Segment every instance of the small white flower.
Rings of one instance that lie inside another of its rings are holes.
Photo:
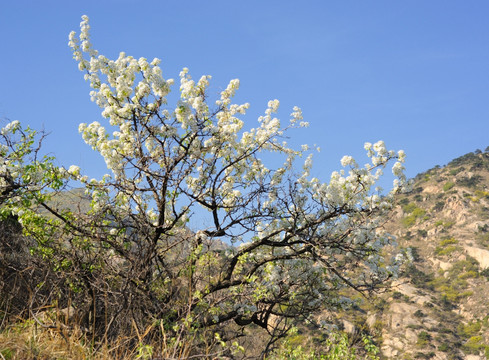
[[[68,170],[68,172],[70,175],[77,176],[80,174],[80,169],[79,167],[75,165],[71,165]]]
[[[352,156],[349,156],[345,155],[341,160],[341,164],[344,168],[345,167],[349,165],[352,165],[354,162],[354,160]]]

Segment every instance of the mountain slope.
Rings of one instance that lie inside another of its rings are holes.
[[[397,237],[400,248],[410,248],[413,254],[413,261],[395,284],[392,292],[383,298],[385,306],[378,312],[370,311],[368,323],[381,327],[382,355],[387,359],[489,359],[489,153],[477,151],[457,158],[444,167],[437,167],[417,176],[414,180],[412,191],[399,197],[391,219],[385,228]]]

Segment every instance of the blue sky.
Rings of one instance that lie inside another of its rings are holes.
[[[293,144],[318,144],[323,151],[315,158],[316,172],[326,180],[330,171],[340,167],[339,161],[346,153],[362,159],[364,142],[385,141],[388,148],[405,150],[408,156],[407,173],[411,177],[436,165],[444,165],[452,159],[478,148],[484,150],[489,143],[489,2],[480,0],[466,1],[429,0],[395,1],[268,1],[262,0],[228,1],[130,1],[126,0],[98,1],[32,1],[19,0],[0,2],[0,34],[2,46],[0,60],[0,118],[16,119],[37,129],[43,128],[50,133],[44,149],[56,155],[61,165],[79,164],[91,177],[103,173],[103,162],[83,142],[77,130],[79,123],[101,120],[100,111],[89,99],[89,88],[71,55],[67,42],[70,30],[79,31],[80,16],[85,14],[90,17],[92,38],[95,48],[108,57],[116,57],[121,50],[135,57],[161,58],[164,77],[177,79],[180,69],[187,66],[195,79],[207,73],[213,76],[211,91],[218,93],[232,78],[239,78],[242,86],[235,101],[251,103],[251,108],[245,119],[248,127],[256,126],[256,118],[263,113],[269,99],[281,100],[280,117],[286,122],[294,104],[301,107],[310,128],[291,133]]]

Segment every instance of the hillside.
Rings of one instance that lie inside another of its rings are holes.
[[[437,167],[419,175],[413,181],[412,191],[399,197],[391,218],[386,227],[388,231],[395,235],[401,248],[411,248],[413,261],[395,284],[392,292],[382,297],[380,311],[370,311],[366,322],[379,331],[382,353],[384,359],[485,359],[489,357],[489,153],[478,151],[459,157],[443,167]]]

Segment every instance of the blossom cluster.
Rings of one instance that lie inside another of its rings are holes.
[[[113,193],[115,210],[127,211],[131,207],[155,229],[167,228],[186,222],[194,207],[201,206],[211,213],[209,229],[201,232],[207,234],[227,233],[230,241],[238,241],[245,232],[250,240],[237,250],[241,259],[266,262],[271,255],[286,258],[281,267],[275,262],[263,267],[260,282],[253,291],[255,298],[281,292],[276,281],[287,274],[297,290],[301,283],[319,289],[315,301],[320,302],[328,285],[316,283],[324,269],[324,264],[335,263],[339,268],[348,267],[351,255],[362,258],[367,268],[378,277],[385,277],[390,270],[381,266],[380,249],[391,240],[389,236],[378,236],[379,221],[373,217],[366,221],[361,215],[379,213],[391,207],[391,196],[405,186],[404,164],[405,153],[387,150],[384,141],[364,144],[370,162],[362,167],[351,155],[341,158],[342,170],[333,172],[327,183],[311,176],[313,158],[309,146],[303,145],[300,150],[292,149],[285,140],[288,129],[308,127],[300,108],[294,107],[288,123],[284,125],[277,116],[280,104],[278,100],[270,100],[254,128],[246,128],[243,118],[249,107],[249,103],[235,104],[233,98],[240,85],[239,79],[232,79],[214,102],[208,101],[211,76],[205,75],[195,82],[186,67],[179,74],[179,98],[174,106],[168,105],[167,98],[174,81],[163,77],[159,59],[134,58],[122,52],[116,60],[110,60],[94,49],[90,39],[88,17],[84,16],[80,25],[81,34],[70,33],[69,42],[73,55],[91,88],[90,97],[101,109],[105,124],[95,121],[89,124],[80,124],[79,129],[85,142],[102,155],[111,173],[99,181],[87,181],[76,167],[70,167],[66,173],[87,183],[96,209],[104,208]],[[379,196],[376,186],[386,167],[392,162],[392,174],[396,177],[392,191],[385,196]],[[320,256],[320,262],[292,256],[306,243]],[[267,166],[261,154],[277,155],[282,165]],[[338,274],[329,274],[328,283],[337,283]],[[302,170],[297,174],[296,161],[303,157]],[[309,231],[314,234],[314,241],[301,239]],[[251,305],[245,302],[239,311],[248,312]],[[282,244],[277,251],[269,243]],[[260,241],[268,246],[257,247]],[[282,245],[289,240],[293,246]]]

